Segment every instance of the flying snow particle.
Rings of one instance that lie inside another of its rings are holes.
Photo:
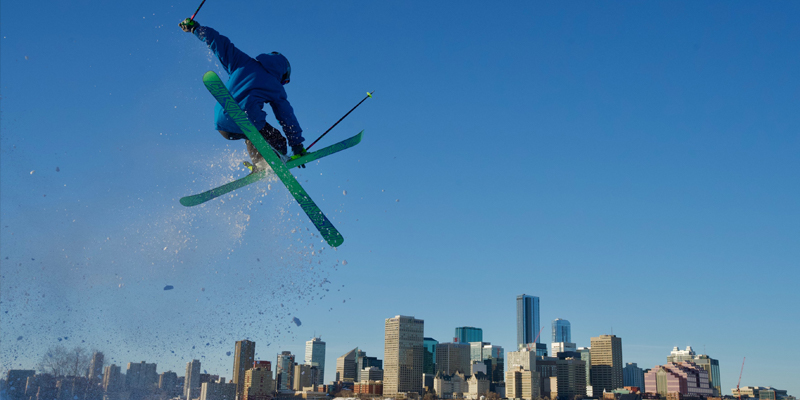
[[[347,191],[345,190],[343,190],[343,195],[347,195]]]
[[[18,336],[17,341],[18,339],[18,341],[23,339],[23,336]]]
[[[346,260],[342,260],[342,265],[347,265],[348,264]]]
[[[35,170],[32,170],[30,173],[31,175],[34,174]]]
[[[399,202],[399,199],[396,199],[396,202]]]
[[[56,167],[56,172],[60,172],[60,168],[58,167]]]
[[[293,317],[292,322],[296,324],[297,326],[301,326],[302,324],[300,320],[296,317]]]
[[[24,56],[25,60],[29,60],[29,58],[26,54],[26,56]]]
[[[174,286],[170,285],[166,285],[163,290],[165,290],[165,291],[174,289]]]
[[[225,353],[227,354],[225,355],[230,356],[231,354],[231,352],[229,351]]]

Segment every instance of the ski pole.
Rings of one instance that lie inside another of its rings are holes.
[[[323,137],[347,116],[367,99],[372,97],[373,92],[367,92],[367,96],[363,99],[355,106],[350,110],[334,124],[312,143],[305,149],[308,150]]]
[[[203,0],[195,12],[190,19],[191,20],[193,20],[199,11],[201,7],[202,7],[206,0]]]

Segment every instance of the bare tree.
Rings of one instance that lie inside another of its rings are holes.
[[[43,373],[48,373],[54,376],[85,376],[87,375],[91,360],[89,353],[85,348],[78,346],[70,350],[61,345],[57,345],[48,349],[43,356],[38,365],[38,370]]]

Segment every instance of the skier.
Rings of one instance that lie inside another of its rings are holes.
[[[299,157],[307,153],[302,144],[304,140],[301,129],[283,87],[290,81],[291,67],[286,57],[276,51],[252,58],[234,46],[229,39],[210,27],[202,26],[194,20],[188,18],[179,24],[183,31],[192,33],[207,44],[216,55],[229,76],[226,87],[256,128],[261,127],[260,133],[285,162],[287,158],[287,141],[293,152],[293,158]],[[236,140],[245,139],[248,153],[253,164],[248,166],[252,171],[263,170],[267,164],[263,157],[257,150],[235,122],[226,114],[218,103],[215,108],[215,120],[216,128],[227,140]],[[263,110],[264,103],[269,103],[286,136],[282,136],[280,132],[266,121],[266,114]]]

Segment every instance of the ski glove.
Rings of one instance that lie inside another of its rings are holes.
[[[197,22],[189,18],[184,19],[179,25],[184,32],[189,32],[193,33],[196,28],[200,26]]]
[[[303,146],[302,144],[292,145],[292,150],[294,154],[291,158],[292,159],[296,159],[301,157],[307,154],[307,152]],[[305,168],[305,164],[303,164],[298,167],[302,168]]]

